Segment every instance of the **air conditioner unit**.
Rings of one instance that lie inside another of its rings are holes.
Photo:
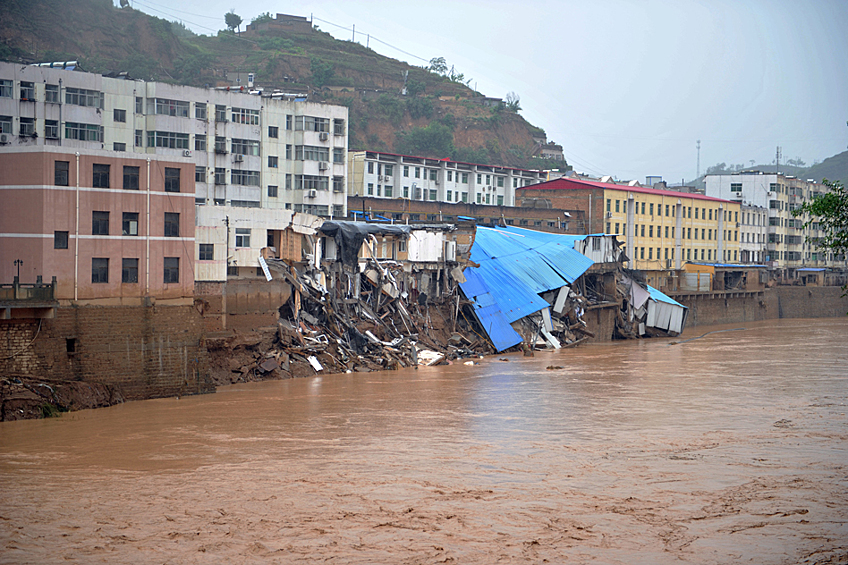
[[[672,260],[670,259],[666,259],[666,268],[668,269],[672,268]]]
[[[190,150],[184,150],[183,152],[183,156],[186,157],[191,157],[192,155],[192,151]]]
[[[440,183],[441,182],[437,179],[433,182],[435,182],[435,185],[439,185]]]
[[[606,218],[611,218],[612,216],[612,212],[606,212]]]
[[[329,165],[327,162],[319,162],[319,170],[323,171],[328,169]]]
[[[315,189],[309,189],[306,195],[309,198],[315,198],[317,195],[317,190]]]
[[[6,143],[8,142],[8,138],[7,134],[0,134],[0,143]]]
[[[235,154],[233,160],[235,162],[243,162],[244,158],[244,156],[240,154]]]
[[[326,132],[320,132],[319,135],[319,139],[322,141],[327,141],[329,137],[328,133]]]

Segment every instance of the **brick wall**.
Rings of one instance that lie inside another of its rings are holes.
[[[80,307],[59,307],[55,319],[44,319],[39,334],[31,346],[11,359],[5,359],[30,342],[38,329],[38,321],[0,323],[0,371],[7,376],[25,376],[56,382],[76,380],[113,386],[128,400],[211,392],[215,390],[208,377],[208,361],[203,338],[203,323],[200,314],[191,306],[116,307],[84,306]]]

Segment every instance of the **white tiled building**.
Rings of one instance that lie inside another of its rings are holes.
[[[195,163],[195,196],[197,205],[227,207],[225,217],[250,221],[243,208],[261,208],[291,211],[279,220],[285,225],[293,213],[302,212],[329,217],[346,215],[347,139],[348,108],[233,90],[211,89],[106,77],[92,73],[0,62],[0,149],[31,145],[57,146],[189,158]],[[256,258],[265,238],[253,237]],[[225,253],[215,250],[215,256],[232,257],[234,248]],[[196,218],[214,217],[219,215],[198,214]],[[232,244],[236,239],[234,231],[228,239]]]
[[[808,229],[801,226],[810,218],[806,215],[795,217],[792,213],[805,202],[829,190],[825,185],[780,174],[752,171],[725,175],[707,175],[706,180],[706,195],[733,201],[767,211],[766,238],[763,261],[771,268],[786,272],[803,267],[826,267],[845,268],[848,264],[843,256],[838,256],[827,250],[818,249],[810,240],[825,235],[814,222]]]
[[[545,172],[508,167],[474,164],[372,151],[349,152],[349,178],[348,191],[350,195],[383,198],[403,198],[413,200],[472,203],[505,206],[515,206],[515,189],[546,180]]]

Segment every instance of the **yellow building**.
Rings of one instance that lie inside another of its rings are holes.
[[[739,224],[741,203],[697,194],[642,187],[636,183],[628,185],[568,178],[560,178],[555,180],[526,187],[516,191],[517,203],[523,198],[548,199],[554,208],[584,210],[589,219],[587,233],[617,234],[624,240],[630,268],[652,271],[680,269],[686,261],[699,261],[737,263],[740,258]]]

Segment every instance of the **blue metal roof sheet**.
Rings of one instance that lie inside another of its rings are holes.
[[[522,342],[522,338],[511,326],[480,274],[476,269],[465,269],[466,282],[460,285],[467,298],[474,299],[474,311],[481,325],[498,352]]]
[[[658,290],[654,288],[649,285],[646,285],[651,298],[652,299],[658,302],[662,302],[670,304],[679,306],[683,308],[688,309],[687,307],[679,303],[670,297]]]

